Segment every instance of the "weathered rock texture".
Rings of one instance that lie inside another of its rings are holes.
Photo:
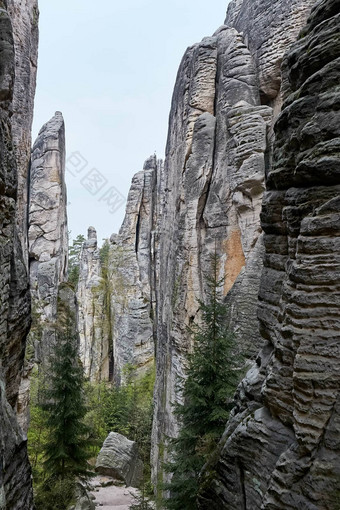
[[[339,507],[340,481],[340,353],[339,349],[340,327],[339,293],[340,271],[339,243],[340,235],[340,117],[339,113],[340,95],[339,85],[340,65],[340,0],[321,0],[313,9],[307,25],[284,59],[283,66],[284,105],[275,127],[276,136],[273,163],[268,172],[266,192],[263,203],[262,222],[265,248],[264,267],[261,281],[259,310],[260,328],[265,345],[254,367],[242,383],[237,401],[237,406],[220,446],[220,453],[205,470],[206,488],[202,495],[200,509],[236,508],[245,509],[284,509],[333,510]]]
[[[27,276],[15,219],[17,194],[18,176],[16,163],[19,158],[15,145],[16,137],[12,128],[12,110],[16,100],[12,93],[20,87],[20,78],[15,79],[17,56],[15,52],[14,37],[24,29],[25,20],[29,7],[19,16],[11,18],[12,12],[6,1],[0,1],[0,52],[1,56],[0,77],[0,249],[0,508],[8,510],[17,509],[29,510],[33,508],[30,466],[27,457],[26,440],[17,422],[15,410],[20,382],[20,376],[23,364],[26,337],[30,323],[30,302]],[[32,115],[30,103],[27,114]],[[27,167],[29,162],[27,157],[26,162]]]
[[[99,250],[97,246],[97,235],[96,231],[93,227],[89,227],[88,232],[88,239],[83,245],[80,260],[79,280],[77,288],[78,316],[78,326],[80,341],[79,353],[84,369],[85,376],[93,381],[109,380],[109,357],[112,352],[111,324],[109,318],[109,311],[102,274],[102,267]]]
[[[43,325],[42,332],[34,337],[36,359],[44,364],[49,356],[54,336],[54,323],[56,316],[58,288],[60,283],[66,280],[67,274],[68,241],[67,226],[65,172],[65,132],[63,118],[61,112],[56,112],[55,116],[43,126],[33,147],[30,174],[29,213],[29,229],[28,233],[30,278],[33,312],[38,323]]]
[[[37,0],[8,0],[8,11],[12,21],[15,55],[15,77],[13,95],[13,115],[11,121],[14,146],[18,172],[17,213],[18,234],[22,245],[26,266],[28,263],[28,243],[27,239],[28,205],[28,174],[31,149],[31,131],[33,116],[33,108],[36,80],[38,49],[38,27],[39,13]]]
[[[164,437],[173,435],[177,429],[171,405],[176,399],[176,382],[183,374],[187,352],[192,348],[186,327],[198,317],[199,300],[204,298],[204,273],[209,272],[211,254],[216,250],[221,257],[221,275],[226,274],[224,294],[230,305],[230,323],[237,333],[241,347],[254,357],[262,343],[258,330],[256,311],[263,255],[260,215],[265,174],[269,167],[272,154],[272,131],[274,119],[281,103],[280,90],[280,66],[284,51],[295,39],[314,0],[299,0],[288,2],[284,0],[236,0],[230,3],[225,23],[214,35],[191,47],[186,51],[179,69],[172,102],[164,175],[164,188],[166,195],[160,228],[159,273],[157,292],[157,366],[153,444],[154,483],[158,485],[164,448]]]
[[[154,360],[154,347],[152,318],[154,314],[154,294],[155,240],[155,232],[157,220],[157,189],[163,164],[152,157],[144,164],[144,169],[133,177],[126,208],[126,214],[118,236],[111,236],[111,246],[109,254],[109,276],[112,288],[111,311],[112,315],[114,355],[114,377],[117,381],[121,378],[123,369],[126,364],[133,364],[139,373],[151,366]]]
[[[142,480],[143,472],[143,463],[139,457],[137,443],[129,440],[124,436],[118,433],[111,432],[104,442],[103,446],[99,453],[96,463],[96,471],[104,475],[108,475],[118,480],[124,481],[128,486],[137,487],[139,486]]]
[[[137,374],[141,374],[153,365],[154,357],[153,320],[155,313],[155,288],[156,256],[158,241],[156,230],[161,204],[161,183],[162,163],[153,156],[146,161],[143,171],[137,173],[133,178],[127,202],[125,218],[119,233],[111,236],[109,245],[103,247],[101,261],[98,250],[95,231],[89,228],[89,239],[84,243],[80,265],[80,276],[78,288],[79,326],[81,338],[81,352],[86,374],[91,380],[113,380],[119,384],[124,380],[124,366],[133,365],[136,369]]]

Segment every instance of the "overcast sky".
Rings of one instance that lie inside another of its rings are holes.
[[[66,125],[68,206],[69,228],[73,239],[79,232],[85,235],[90,224],[97,228],[99,241],[118,231],[123,219],[125,206],[123,202],[127,196],[133,174],[142,169],[144,160],[155,151],[160,158],[164,155],[171,98],[177,71],[185,49],[192,44],[213,33],[224,21],[228,0],[123,0],[102,0],[98,3],[91,0],[40,0],[40,41],[38,75],[33,133],[35,138],[41,126],[58,110],[63,112]]]

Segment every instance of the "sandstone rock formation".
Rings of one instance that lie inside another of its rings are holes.
[[[138,487],[142,481],[143,469],[143,463],[139,457],[137,444],[133,441],[128,440],[126,437],[118,433],[111,432],[105,440],[102,448],[99,453],[96,463],[96,471],[101,474],[106,475],[125,482],[127,486]]]
[[[340,211],[339,147],[340,143],[339,87],[340,57],[339,29],[340,25],[340,0],[321,0],[313,9],[307,25],[285,57],[283,65],[284,106],[275,126],[276,136],[273,163],[268,172],[262,215],[265,248],[264,267],[261,281],[259,309],[260,329],[265,345],[255,365],[240,387],[236,408],[220,445],[220,454],[205,468],[206,488],[201,498],[200,509],[226,508],[331,510],[338,507],[340,483],[340,443],[339,439],[340,409],[339,299],[340,261],[339,257]]]
[[[272,155],[272,128],[281,103],[280,90],[280,64],[285,50],[296,38],[314,0],[276,0],[235,0],[230,3],[225,23],[214,35],[191,47],[186,51],[179,69],[172,102],[164,175],[165,202],[160,226],[159,265],[156,314],[157,366],[153,436],[153,479],[155,486],[160,482],[165,437],[175,434],[176,426],[171,404],[177,397],[175,389],[178,376],[183,376],[186,356],[191,347],[186,327],[198,317],[198,301],[204,297],[204,273],[208,273],[210,255],[216,250],[222,261],[221,273],[226,275],[224,292],[230,305],[230,325],[237,333],[240,347],[254,357],[262,343],[258,330],[256,312],[263,253],[260,215],[265,175],[269,168]]]
[[[28,246],[27,233],[28,211],[28,173],[31,150],[31,131],[33,116],[33,109],[36,81],[38,50],[38,27],[39,13],[37,0],[8,0],[8,11],[12,22],[15,54],[15,77],[13,95],[13,115],[11,120],[14,146],[18,172],[17,213],[18,234],[22,245],[26,266],[28,263]]]
[[[6,1],[0,1],[0,41],[1,53],[0,82],[0,223],[0,392],[0,508],[8,510],[17,509],[29,510],[33,509],[31,478],[31,472],[27,457],[26,440],[17,422],[15,410],[20,382],[20,377],[23,364],[26,337],[30,323],[30,301],[28,287],[28,279],[15,220],[18,176],[16,162],[20,160],[22,164],[28,166],[29,159],[20,158],[17,152],[15,128],[12,133],[12,112],[15,102],[14,90],[20,89],[20,72],[15,81],[16,63],[21,59],[15,52],[14,35],[24,29],[24,20],[28,10],[21,16],[11,18],[10,1],[8,10]],[[29,116],[32,116],[31,102],[27,111]]]
[[[155,283],[157,266],[156,257],[158,241],[157,234],[157,223],[162,202],[161,193],[162,162],[154,156],[146,161],[143,171],[137,173],[133,178],[127,202],[125,218],[119,233],[111,236],[110,243],[103,246],[101,259],[98,251],[95,230],[91,227],[89,231],[89,239],[83,245],[80,264],[80,275],[77,293],[78,303],[78,318],[81,343],[81,355],[85,369],[85,374],[92,380],[113,380],[120,384],[124,379],[124,366],[133,365],[136,369],[136,373],[141,374],[154,363],[153,317],[155,313]]]
[[[126,208],[126,214],[118,236],[112,235],[110,240],[111,244],[109,255],[109,276],[112,286],[111,310],[112,316],[114,355],[114,378],[119,381],[122,376],[122,370],[126,364],[133,364],[137,369],[137,373],[141,373],[152,365],[154,358],[154,346],[152,318],[155,312],[154,292],[155,266],[155,234],[157,219],[157,188],[159,184],[162,165],[154,156],[145,162],[143,171],[139,172],[133,177]]]
[[[68,240],[67,227],[65,169],[65,131],[63,118],[61,112],[56,112],[55,116],[43,126],[33,147],[30,174],[29,227],[28,233],[30,278],[33,312],[38,323],[43,325],[43,331],[34,336],[36,359],[44,365],[49,355],[54,336],[54,323],[56,316],[58,288],[59,284],[66,280],[67,274]]]
[[[93,227],[89,227],[88,232],[88,239],[83,245],[80,258],[79,279],[77,290],[78,314],[78,326],[80,341],[79,351],[84,370],[85,376],[93,381],[109,380],[109,372],[110,356],[112,356],[112,345],[111,324],[109,318],[109,311],[102,274],[102,267],[100,259],[100,254],[97,244],[97,235],[96,231]]]

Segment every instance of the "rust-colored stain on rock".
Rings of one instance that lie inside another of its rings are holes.
[[[225,264],[225,275],[224,294],[226,295],[232,287],[234,283],[240,272],[245,265],[245,257],[243,251],[241,240],[241,234],[239,230],[235,230],[230,233],[228,238],[225,243],[225,253],[227,254],[227,258]]]

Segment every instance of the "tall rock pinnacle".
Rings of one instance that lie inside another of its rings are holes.
[[[31,292],[35,312],[45,324],[52,324],[56,317],[58,288],[59,284],[66,280],[67,274],[68,240],[66,204],[65,165],[65,131],[64,122],[61,112],[56,112],[55,116],[43,126],[33,147],[30,175],[29,204],[29,228],[28,232],[29,246],[29,257]],[[41,339],[37,339],[37,358],[42,361],[48,356],[50,343],[54,336],[53,327],[44,329]]]

